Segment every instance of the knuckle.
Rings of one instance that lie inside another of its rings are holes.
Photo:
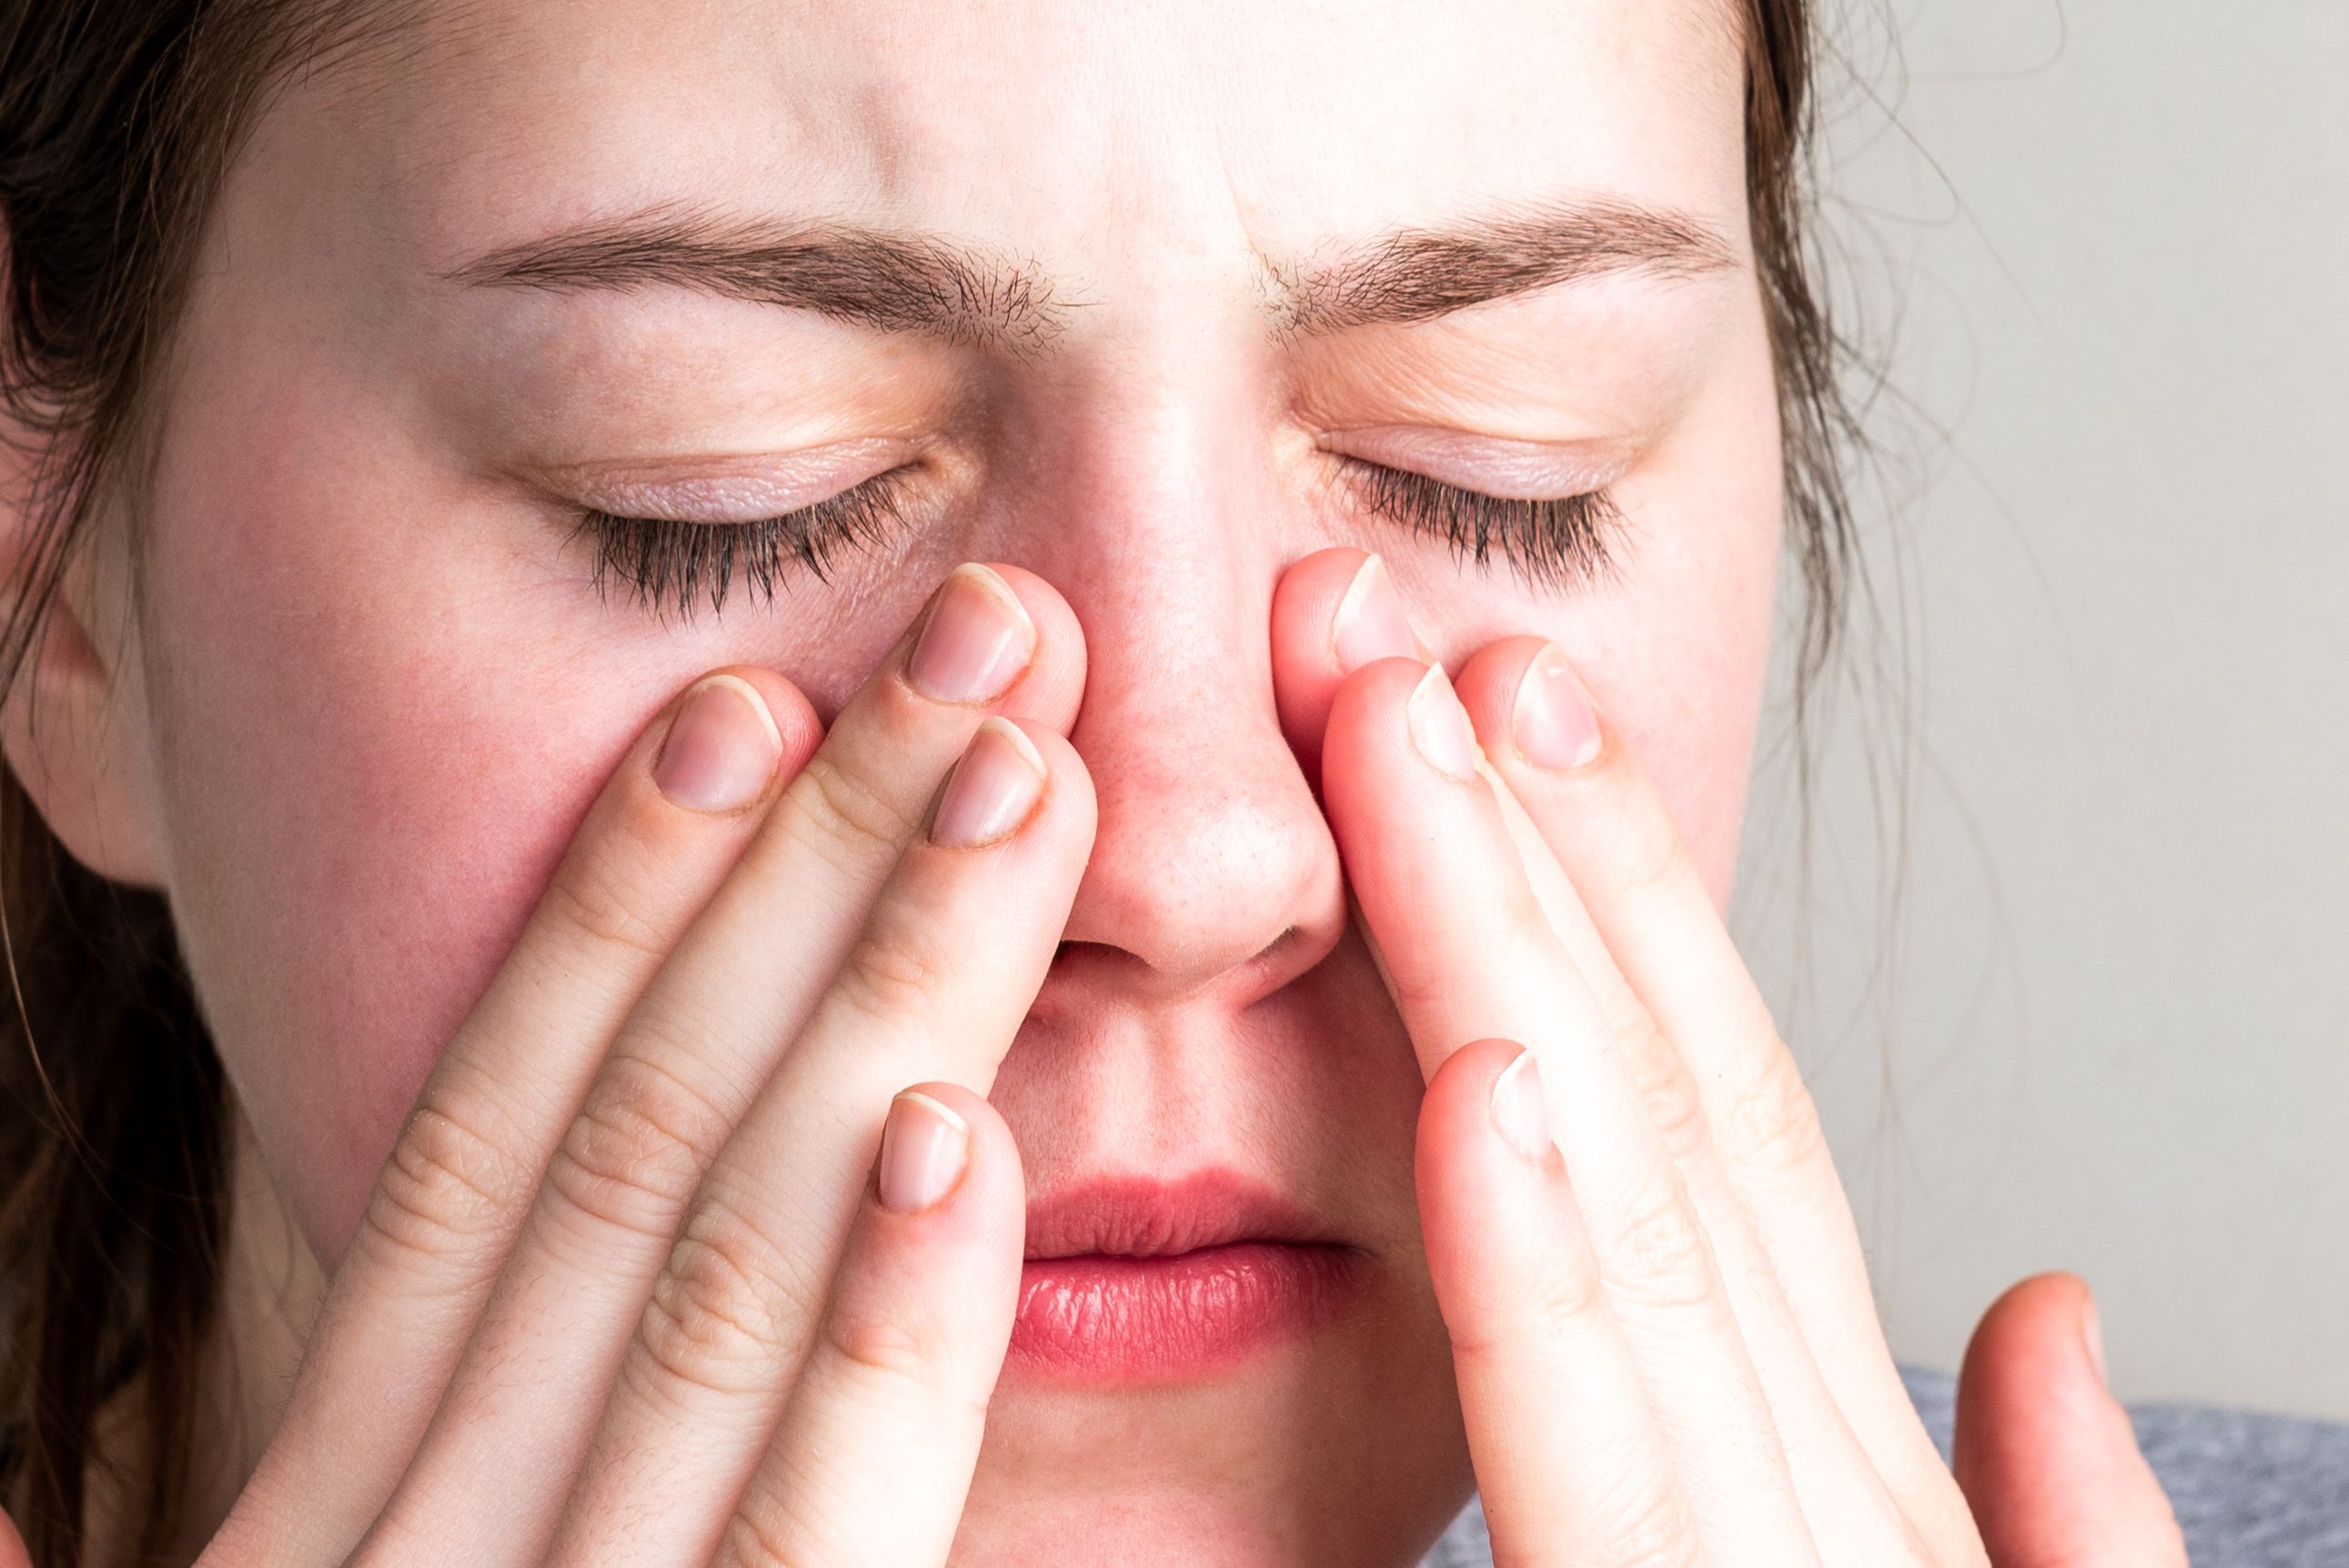
[[[770,1517],[770,1510],[747,1503],[728,1521],[715,1562],[722,1568],[811,1568],[811,1561],[792,1549],[788,1539],[793,1532],[781,1517]]]
[[[892,1022],[926,1015],[933,1009],[949,977],[947,968],[919,934],[904,922],[891,918],[885,910],[877,910],[864,934],[857,941],[839,972],[836,984],[845,1001],[861,1016],[874,1022]]]
[[[846,767],[827,748],[810,759],[795,787],[804,791],[802,818],[818,834],[822,848],[839,857],[843,864],[864,869],[877,860],[894,859],[918,826],[905,808],[872,781]]]
[[[885,1409],[917,1418],[923,1427],[933,1429],[949,1417],[964,1423],[984,1421],[986,1393],[960,1387],[955,1375],[954,1337],[944,1324],[921,1313],[893,1315],[866,1309],[854,1309],[837,1300],[823,1322],[824,1342],[858,1403],[872,1410]]]
[[[1543,1356],[1587,1345],[1604,1324],[1609,1312],[1607,1280],[1596,1253],[1581,1236],[1553,1235],[1543,1242],[1536,1257],[1509,1268],[1506,1284],[1496,1281],[1477,1295],[1482,1303],[1463,1313],[1447,1313],[1446,1326],[1455,1361],[1464,1365],[1472,1362],[1515,1371],[1525,1365],[1528,1355]]]
[[[1686,1161],[1704,1146],[1711,1134],[1699,1084],[1677,1048],[1643,1008],[1619,1042],[1628,1070],[1651,1125],[1675,1163]]]
[[[926,1331],[917,1320],[905,1320],[873,1312],[846,1310],[837,1306],[825,1319],[826,1344],[852,1377],[874,1382],[926,1385],[941,1347],[938,1335]]]
[[[1528,880],[1520,874],[1504,878],[1494,904],[1503,951],[1519,953],[1546,950],[1556,941],[1555,927]]]
[[[638,884],[645,871],[643,857],[630,853],[625,841],[616,839],[593,846],[588,852],[566,856],[547,886],[543,907],[562,924],[597,948],[616,949],[657,960],[667,957],[668,944],[660,924],[643,909]]]
[[[1602,1534],[1607,1543],[1606,1561],[1630,1568],[1694,1568],[1699,1560],[1695,1532],[1683,1496],[1666,1478],[1642,1477],[1626,1490],[1630,1494],[1609,1511],[1609,1521]]]
[[[647,1358],[673,1385],[724,1395],[751,1394],[767,1387],[778,1376],[778,1357],[792,1345],[791,1325],[799,1314],[772,1244],[729,1205],[705,1199],[681,1233],[647,1304],[638,1336]]]
[[[1461,901],[1442,913],[1463,923],[1462,928],[1474,935],[1461,949],[1474,954],[1488,974],[1506,966],[1515,956],[1540,951],[1553,937],[1548,917],[1527,884],[1521,879],[1504,879],[1490,896]],[[1403,954],[1386,954],[1395,1004],[1407,1015],[1422,1009],[1441,1010],[1460,995],[1464,981],[1460,969],[1444,964],[1416,961],[1396,962]]]
[[[497,1244],[518,1218],[531,1197],[533,1173],[518,1150],[521,1141],[486,1100],[449,1095],[421,1106],[411,1115],[370,1195],[359,1233],[368,1243],[409,1255],[460,1259]]]
[[[1605,1311],[1605,1283],[1595,1256],[1587,1246],[1555,1247],[1536,1280],[1531,1328],[1540,1343],[1555,1345],[1570,1343],[1587,1335]]]
[[[1437,970],[1411,964],[1396,965],[1390,960],[1388,983],[1400,1015],[1408,1017],[1433,1011],[1460,991],[1457,977]]]
[[[616,1056],[607,1064],[549,1165],[548,1186],[574,1209],[599,1223],[666,1239],[730,1130],[730,1120],[719,1108],[673,1071],[640,1056]]]
[[[1670,887],[1688,870],[1678,830],[1657,801],[1643,809],[1625,812],[1613,838],[1617,871],[1612,879],[1627,903],[1643,903]]]
[[[1725,1141],[1730,1154],[1740,1166],[1769,1175],[1792,1174],[1812,1169],[1830,1156],[1820,1115],[1791,1053],[1779,1045],[1768,1064],[1733,1094],[1727,1108]]]
[[[1723,1309],[1723,1298],[1718,1267],[1708,1238],[1676,1169],[1630,1217],[1622,1235],[1628,1266],[1616,1277],[1615,1287],[1639,1305],[1663,1310],[1699,1312]]]

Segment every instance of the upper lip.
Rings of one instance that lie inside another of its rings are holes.
[[[1330,1240],[1309,1215],[1257,1181],[1227,1171],[1208,1171],[1173,1180],[1139,1176],[1097,1178],[1034,1201],[1028,1209],[1025,1255],[1030,1261],[1086,1255],[1159,1257],[1246,1242],[1325,1244]]]

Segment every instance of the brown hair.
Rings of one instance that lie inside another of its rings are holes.
[[[13,773],[0,772],[0,903],[15,995],[0,1001],[0,1089],[16,1101],[0,1133],[0,1490],[37,1565],[80,1563],[97,1417],[109,1398],[128,1389],[142,1432],[138,1474],[119,1478],[135,1511],[123,1538],[140,1561],[160,1558],[185,1530],[203,1353],[215,1314],[225,1221],[230,1102],[159,895],[110,883],[78,864],[44,825]],[[190,257],[235,144],[270,83],[381,24],[385,5],[362,0],[0,0],[0,224],[5,224],[5,329],[0,333],[0,403],[31,469],[11,610],[0,630],[0,689],[15,689],[67,562],[103,506],[116,503],[187,283]],[[1781,390],[1791,552],[1807,592],[1796,697],[1830,655],[1853,566],[1853,532],[1837,460],[1850,424],[1837,393],[1838,348],[1811,280],[1806,244],[1812,61],[1809,0],[1741,0],[1746,36],[1746,141],[1750,219]]]

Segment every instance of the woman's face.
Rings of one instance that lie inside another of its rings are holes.
[[[1726,891],[1767,630],[1780,514],[1778,435],[1765,334],[1745,228],[1738,17],[1709,0],[1468,0],[1442,7],[1242,3],[803,5],[782,0],[475,0],[419,14],[290,86],[239,154],[204,245],[165,401],[135,633],[155,849],[203,1003],[286,1210],[331,1267],[418,1086],[509,946],[592,795],[649,715],[703,669],[740,661],[782,671],[829,717],[957,561],[1017,562],[1058,586],[1084,626],[1091,666],[1073,738],[1099,791],[1100,838],[1055,969],[994,1086],[1038,1194],[1102,1173],[1236,1171],[1288,1196],[1374,1259],[1379,1284],[1335,1326],[1217,1374],[1121,1388],[1006,1374],[968,1520],[974,1560],[1032,1562],[1081,1520],[1096,1561],[1371,1561],[1437,1529],[1468,1487],[1442,1333],[1418,1257],[1410,1160],[1418,1072],[1345,909],[1332,841],[1273,707],[1268,605],[1283,566],[1330,543],[1381,552],[1439,656],[1516,631],[1555,638],[1661,780],[1718,893]],[[734,523],[808,504],[886,472],[887,497],[822,575],[789,563],[771,600],[738,579],[719,613],[648,607],[574,530],[583,511]],[[1606,570],[1541,557],[1505,508],[1488,563],[1460,557],[1365,462],[1520,500],[1607,490]]]

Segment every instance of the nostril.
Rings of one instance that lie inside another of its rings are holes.
[[[1318,962],[1322,954],[1303,951],[1314,945],[1310,932],[1293,923],[1244,961],[1220,973],[1225,984],[1251,996],[1278,987]],[[1113,943],[1065,939],[1058,944],[1051,967],[1052,976],[1064,982],[1086,975],[1107,979],[1123,976],[1129,981],[1154,968],[1144,957]]]
[[[1306,937],[1302,927],[1293,924],[1286,928],[1256,954],[1247,965],[1252,968],[1281,968],[1287,963],[1287,952]]]

